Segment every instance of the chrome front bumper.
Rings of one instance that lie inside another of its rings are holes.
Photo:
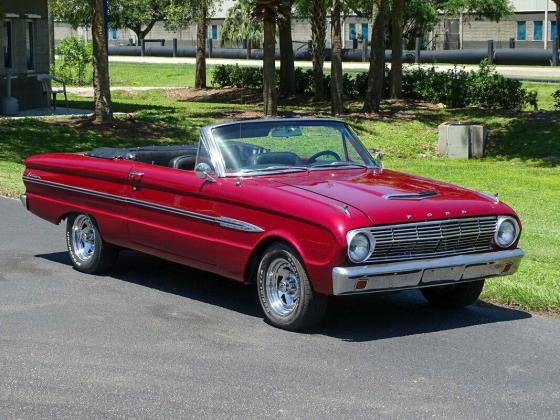
[[[425,287],[471,281],[484,278],[509,275],[515,273],[524,254],[521,249],[515,249],[477,254],[470,254],[439,258],[407,261],[383,264],[347,267],[335,267],[332,274],[333,288],[334,295],[341,295],[361,293],[366,293]]]
[[[20,200],[22,203],[22,204],[26,210],[28,209],[27,200],[27,194],[21,194],[20,196]]]

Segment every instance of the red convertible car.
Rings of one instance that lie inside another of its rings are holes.
[[[325,313],[328,296],[419,289],[431,304],[457,308],[476,302],[486,278],[513,274],[524,254],[517,246],[522,225],[514,211],[494,196],[423,178],[384,169],[379,156],[372,156],[347,124],[337,120],[304,118],[245,121],[204,127],[197,146],[165,146],[124,149],[101,148],[85,153],[56,153],[28,157],[23,177],[27,192],[20,197],[27,210],[55,224],[66,220],[66,241],[71,260],[76,270],[94,274],[110,269],[122,248],[133,249],[240,281],[257,285],[259,301],[269,322],[276,326],[292,330],[306,329],[319,321]]]

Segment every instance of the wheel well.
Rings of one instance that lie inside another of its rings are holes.
[[[296,249],[289,241],[281,237],[277,236],[272,236],[265,239],[257,245],[250,257],[245,270],[244,277],[246,283],[250,284],[254,284],[256,279],[255,275],[258,268],[259,261],[262,256],[264,252],[271,244],[276,243],[284,243]]]
[[[59,217],[57,224],[59,224],[73,214],[77,213],[75,212],[68,212]]]

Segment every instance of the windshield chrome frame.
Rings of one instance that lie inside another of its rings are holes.
[[[267,171],[241,172],[241,171],[229,173],[226,172],[225,162],[217,141],[212,134],[213,129],[229,125],[249,123],[268,123],[276,121],[289,123],[322,122],[336,122],[344,125],[350,134],[350,138],[363,160],[362,154],[368,158],[364,167],[368,169],[381,169],[374,162],[373,158],[354,131],[346,122],[340,120],[327,118],[275,118],[273,119],[234,121],[220,124],[205,126],[201,128],[200,142],[208,151],[213,168],[216,176],[221,178],[230,177],[248,177],[262,175],[269,175],[298,172],[303,170],[299,167],[280,169],[277,171]],[[323,170],[337,170],[336,166],[331,168],[320,168]],[[341,169],[347,169],[349,168],[338,167]],[[199,158],[197,152],[197,163]],[[311,170],[311,167],[306,170]]]

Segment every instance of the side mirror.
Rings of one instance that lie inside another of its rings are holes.
[[[372,155],[374,162],[379,168],[383,169],[384,166],[383,161],[383,154],[382,152],[377,150],[378,149],[372,149],[368,150],[372,153]]]
[[[207,163],[201,162],[196,165],[195,170],[197,177],[208,180],[212,182],[214,182],[214,178],[209,174],[212,170],[211,166]]]

